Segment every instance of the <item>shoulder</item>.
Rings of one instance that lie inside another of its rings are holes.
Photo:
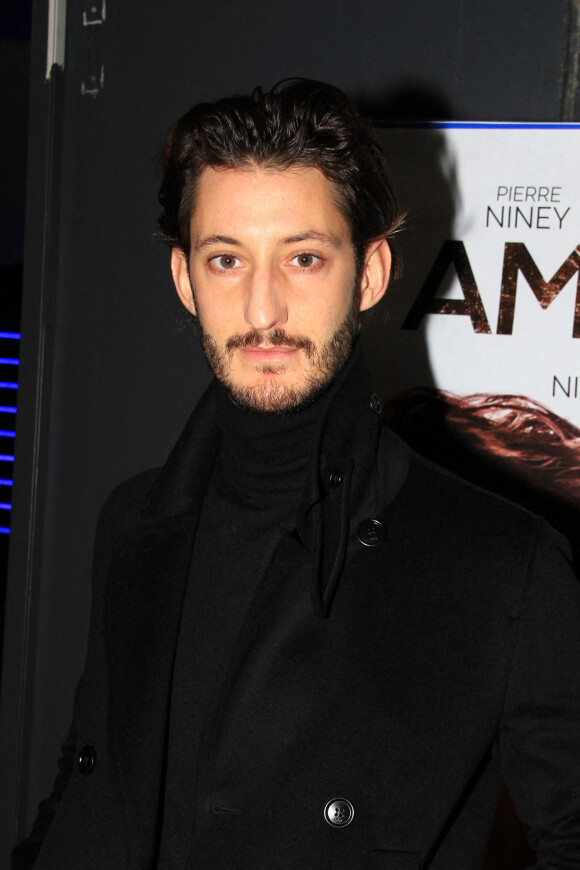
[[[501,496],[460,477],[418,454],[387,429],[383,441],[383,452],[396,458],[394,466],[399,468],[399,486],[388,508],[389,521],[394,524],[399,536],[407,541],[408,548],[437,567],[438,578],[450,577],[456,572],[473,585],[483,582],[486,586],[497,585],[518,595],[531,572],[541,563],[544,575],[548,579],[550,565],[566,565],[566,571],[570,573],[570,547],[567,540],[543,518]]]
[[[383,434],[383,452],[387,455],[392,477],[392,465],[399,469],[399,482],[396,499],[420,502],[422,515],[442,514],[459,522],[494,524],[508,523],[512,530],[518,528],[525,532],[535,531],[546,524],[541,518],[525,508],[502,496],[464,478],[416,452],[397,435],[385,427]]]
[[[117,484],[104,502],[102,510],[103,514],[126,512],[141,512],[146,502],[150,492],[162,468],[154,468],[145,470]]]
[[[140,524],[149,495],[162,469],[158,468],[144,471],[118,484],[109,495],[104,503],[99,516],[96,538],[97,548],[107,544],[111,540],[116,538]]]

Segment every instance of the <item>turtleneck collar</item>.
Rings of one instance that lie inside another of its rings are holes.
[[[217,422],[221,432],[221,440],[216,469],[222,488],[230,491],[243,504],[250,507],[267,509],[280,501],[297,502],[304,487],[309,466],[318,411],[318,402],[292,413],[282,415],[274,414],[264,415],[241,408],[232,401],[224,388],[220,387],[217,399]]]
[[[361,365],[360,349],[357,342],[349,359],[327,390],[308,406],[286,414],[262,414],[241,408],[234,403],[225,389],[220,385],[218,389],[216,419],[221,432],[221,440],[216,469],[222,491],[228,491],[241,503],[256,509],[269,509],[283,501],[296,507],[308,497],[307,478],[314,472],[317,479],[319,474],[315,469],[329,410],[337,394],[349,389],[348,384],[352,381],[351,372]]]

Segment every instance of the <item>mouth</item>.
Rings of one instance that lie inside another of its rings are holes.
[[[258,346],[244,347],[239,349],[245,359],[251,362],[258,364],[271,364],[275,363],[286,362],[295,354],[299,351],[299,348],[288,345],[256,345]]]

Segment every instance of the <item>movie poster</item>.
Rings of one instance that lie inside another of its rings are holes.
[[[418,449],[476,482],[497,490],[545,514],[572,538],[577,532],[569,509],[580,510],[580,176],[577,170],[580,136],[579,124],[522,124],[446,123],[381,129],[379,133],[407,221],[398,243],[404,262],[403,278],[391,289],[374,323],[369,323],[365,349],[386,405],[387,420]]]

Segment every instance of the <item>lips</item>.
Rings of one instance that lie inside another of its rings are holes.
[[[242,354],[249,360],[257,363],[261,362],[270,363],[288,361],[290,356],[298,352],[298,348],[286,345],[266,346],[262,346],[258,345],[253,347],[245,347],[240,349]]]

